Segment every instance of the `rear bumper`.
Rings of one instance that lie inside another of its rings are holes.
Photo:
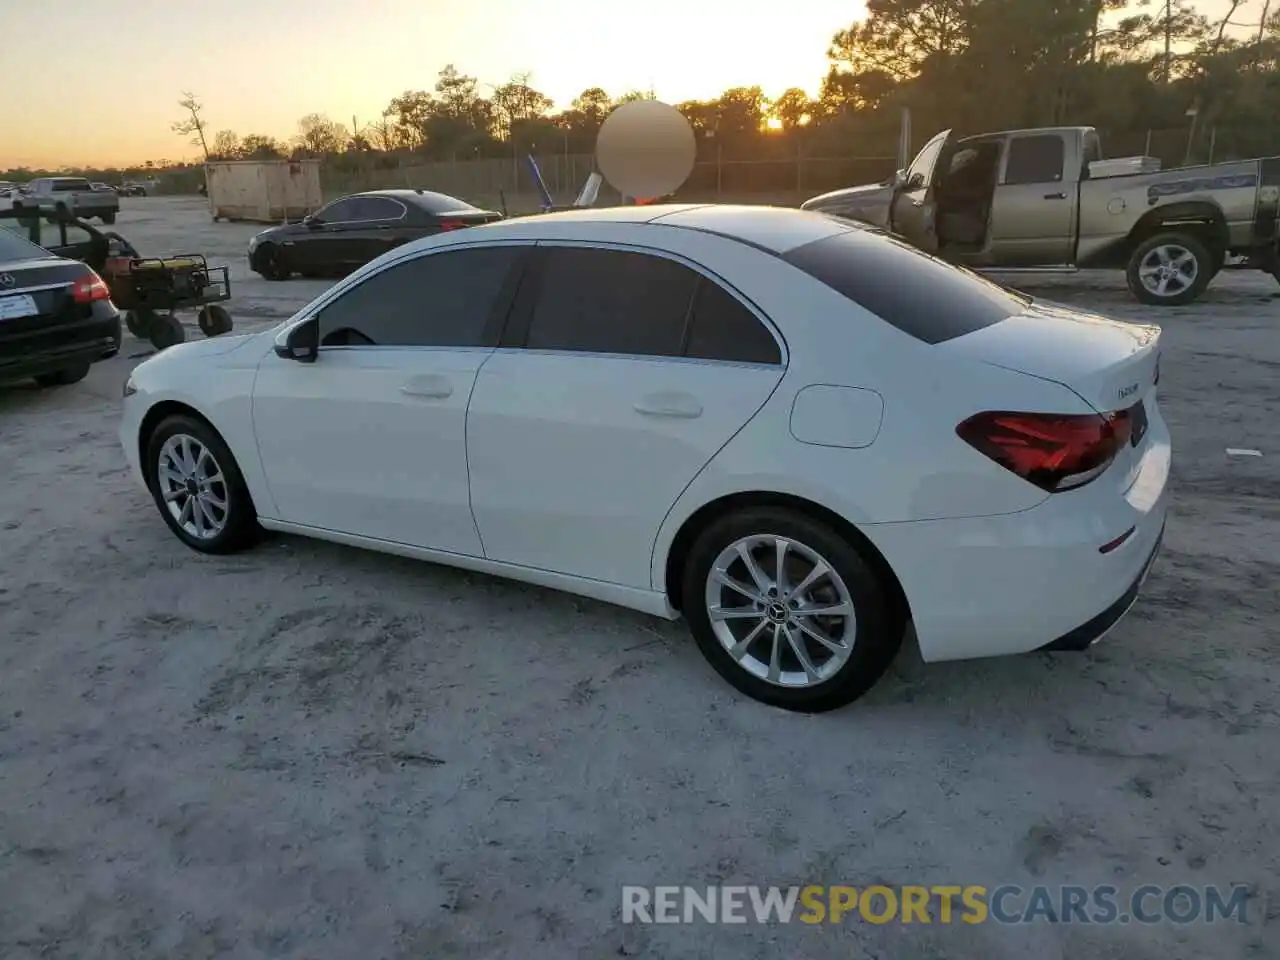
[[[1113,628],[1133,604],[1162,541],[1168,508],[1167,485],[1171,455],[1167,428],[1157,411],[1150,420],[1147,443],[1135,479],[1127,490],[1097,481],[1077,491],[1053,495],[1029,510],[1000,516],[861,526],[898,577],[907,599],[924,661],[936,661],[1017,654],[1046,649],[1082,649]],[[1109,545],[1128,532],[1118,548]]]
[[[1042,652],[1053,652],[1082,651],[1093,645],[1110,631],[1136,603],[1142,586],[1159,552],[1164,533],[1163,525],[1154,547],[1140,573],[1128,590],[1112,605],[1087,622],[1039,648]]]
[[[0,381],[9,381],[37,376],[100,361],[115,356],[120,350],[122,339],[120,316],[114,306],[107,305],[100,308],[96,305],[92,318],[40,333],[38,339],[28,336],[5,337],[0,327]]]

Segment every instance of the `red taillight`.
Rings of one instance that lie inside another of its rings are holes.
[[[1064,415],[1011,412],[985,412],[970,417],[956,428],[957,434],[981,453],[1022,478],[1049,492],[1063,491],[1081,486],[1103,473],[1130,437],[1131,421],[1128,410],[1109,414]]]
[[[456,220],[451,220],[449,221],[444,221],[440,223],[440,229],[443,231],[450,231],[464,228],[469,225],[464,221]]]
[[[97,273],[90,271],[88,274],[77,279],[72,286],[72,296],[75,303],[85,304],[110,299],[110,291],[106,284]]]

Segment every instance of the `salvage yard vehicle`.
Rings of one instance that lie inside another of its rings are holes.
[[[13,200],[14,208],[36,208],[42,215],[51,216],[60,211],[85,219],[96,217],[106,224],[114,224],[119,208],[119,198],[112,190],[96,190],[87,179],[72,177],[51,177],[32,180],[21,195]]]
[[[125,383],[120,437],[130,466],[174,534],[195,551],[218,554],[247,548],[264,529],[311,536],[521,580],[688,622],[701,652],[727,681],[750,696],[791,710],[822,711],[851,702],[874,684],[895,656],[910,621],[926,661],[1089,647],[1132,606],[1163,538],[1171,442],[1156,399],[1161,331],[1036,302],[927,255],[887,233],[826,216],[771,207],[660,205],[578,210],[509,220],[417,241],[381,257],[322,294],[273,331],[175,346],[140,364]]]
[[[34,378],[39,385],[47,387],[74,384],[88,375],[91,364],[117,355],[121,344],[121,319],[104,281],[85,263],[57,256],[6,229],[0,229],[0,381]]]
[[[341,197],[296,223],[274,227],[253,236],[248,247],[249,267],[268,280],[285,280],[297,273],[307,277],[342,276],[399,245],[428,236],[504,219],[501,213],[481,209],[456,198],[428,191],[406,189],[374,191]]]
[[[198,308],[197,325],[206,336],[217,336],[233,330],[232,317],[220,304],[232,297],[228,267],[210,267],[200,254],[182,254],[160,258],[143,257],[125,238],[114,232],[101,232],[88,223],[61,212],[53,218],[43,218],[18,208],[0,212],[0,229],[7,229],[55,254],[86,263],[107,282],[113,302],[124,311],[121,321],[133,336],[150,341],[158,350],[185,341],[185,328],[175,315],[178,310]]]
[[[1280,156],[1158,171],[1140,157],[1103,161],[1099,136],[1091,126],[1002,131],[953,141],[949,129],[930,139],[908,167],[885,183],[834,191],[804,202],[803,209],[827,213],[887,228],[924,250],[955,263],[978,269],[1105,268],[1124,270],[1130,291],[1138,300],[1151,305],[1181,305],[1197,300],[1220,269],[1260,269],[1280,279]]]

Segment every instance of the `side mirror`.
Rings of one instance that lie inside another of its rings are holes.
[[[896,188],[902,188],[906,183],[906,171],[903,169],[898,169],[890,179],[890,185]]]
[[[311,229],[317,229],[322,226],[324,221],[312,215],[309,215],[303,218],[302,223],[304,225]]]
[[[304,363],[313,363],[318,359],[319,331],[318,318],[313,316],[302,322],[290,331],[284,344],[276,344],[275,353],[281,358]]]

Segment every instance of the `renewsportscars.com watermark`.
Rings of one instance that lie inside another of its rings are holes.
[[[778,923],[835,924],[858,920],[874,924],[985,924],[1075,923],[1084,924],[1185,924],[1230,921],[1245,925],[1250,888],[1242,886],[1141,885],[1126,893],[1114,886],[1033,886],[1002,885],[993,888],[971,885],[900,886],[822,886],[761,887],[754,886],[623,886],[622,891],[622,922],[627,923]]]

